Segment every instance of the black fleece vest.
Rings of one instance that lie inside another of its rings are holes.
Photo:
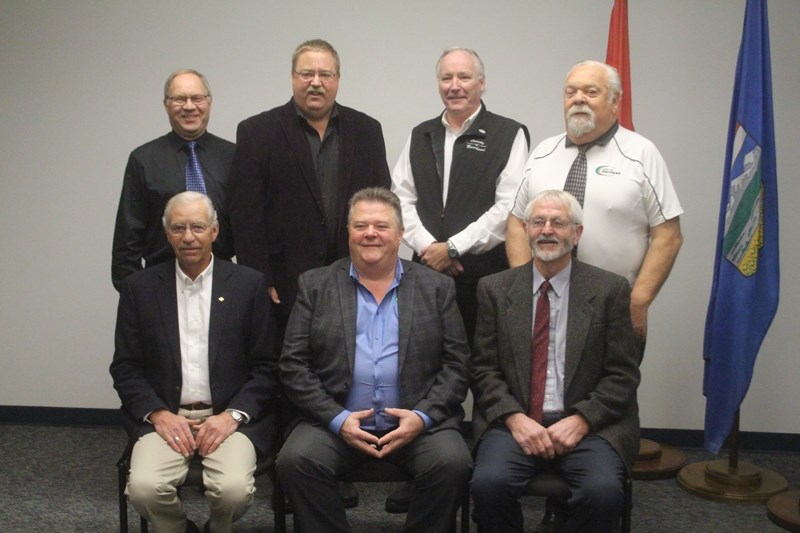
[[[451,163],[447,204],[443,206],[442,197],[445,129],[441,122],[441,116],[422,123],[412,131],[410,150],[410,162],[417,194],[417,212],[423,225],[438,242],[443,242],[462,230],[495,204],[496,180],[506,165],[517,132],[522,128],[528,138],[527,128],[512,120],[492,113],[483,108],[470,128],[455,141]],[[498,246],[483,255],[464,254],[461,259],[465,277],[476,278],[505,269],[508,267],[503,246]]]

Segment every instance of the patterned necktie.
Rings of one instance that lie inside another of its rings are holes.
[[[195,191],[203,194],[207,194],[203,173],[196,154],[196,141],[188,141],[187,146],[189,151],[189,155],[186,162],[185,172],[186,188],[187,191]]]
[[[563,190],[572,194],[578,201],[582,208],[584,204],[584,200],[587,174],[587,161],[585,153],[593,144],[589,143],[577,146],[579,151],[569,170]]]
[[[551,284],[545,280],[541,285],[536,305],[532,343],[532,366],[529,405],[529,416],[538,423],[542,423],[543,417],[543,411],[544,393],[548,360],[549,333],[550,323],[550,304],[548,294]]]

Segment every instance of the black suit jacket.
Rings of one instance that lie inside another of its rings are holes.
[[[617,450],[627,467],[631,467],[639,446],[639,423],[636,391],[640,380],[638,351],[635,346],[629,311],[629,284],[622,277],[573,259],[570,281],[564,379],[564,398],[565,414],[581,413],[590,424],[590,431],[605,439]],[[473,413],[476,443],[490,424],[499,418],[515,412],[527,413],[530,392],[533,298],[532,289],[533,281],[532,262],[525,265],[482,278],[478,286],[479,317],[470,367],[473,391],[478,409]]]
[[[229,210],[235,238],[237,262],[252,267],[265,273],[268,285],[275,285],[281,299],[279,314],[286,319],[296,298],[298,274],[326,264],[327,240],[326,224],[320,186],[315,171],[309,146],[294,104],[290,103],[244,120],[238,126],[236,151],[230,176]],[[360,112],[337,104],[339,127],[339,179],[337,243],[338,257],[345,257],[349,255],[346,222],[348,199],[363,187],[378,186],[390,187],[390,181],[381,126],[377,121]]]
[[[327,427],[331,420],[344,409],[351,384],[355,355],[357,289],[349,274],[350,258],[345,258],[325,267],[312,270],[300,276],[298,297],[287,328],[284,346],[279,362],[280,375],[286,395],[296,408],[299,416]],[[397,290],[399,321],[399,408],[420,410],[432,419],[432,431],[445,428],[458,428],[464,414],[461,404],[467,393],[466,368],[469,351],[461,317],[455,302],[455,287],[452,279],[421,265],[403,261],[404,273]]]
[[[262,458],[271,459],[274,453],[275,417],[272,401],[278,393],[273,345],[274,324],[263,275],[249,268],[222,261],[215,261],[214,265],[209,333],[209,375],[214,414],[233,408],[247,413],[252,419],[238,429],[253,442]],[[175,261],[155,266],[129,277],[120,295],[115,338],[115,353],[110,369],[115,388],[120,396],[126,428],[132,439],[153,431],[154,427],[142,419],[150,412],[163,408],[178,413],[182,384],[181,357],[177,307]]]
[[[188,152],[185,147],[186,141],[171,132],[135,149],[130,155],[125,172],[115,225],[112,249],[112,283],[118,291],[124,279],[131,274],[142,269],[142,258],[146,267],[173,260],[174,254],[166,238],[162,224],[162,218],[167,201],[176,194],[185,191],[185,168]],[[226,184],[235,149],[235,144],[206,132],[197,141],[197,154],[204,173],[207,193],[217,210],[220,230],[213,247],[216,258],[229,260],[233,255],[233,240],[225,205]]]

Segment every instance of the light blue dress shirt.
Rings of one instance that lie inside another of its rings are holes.
[[[397,407],[399,403],[399,320],[397,290],[403,275],[402,263],[398,259],[394,279],[382,301],[378,303],[373,295],[359,280],[358,273],[351,263],[350,276],[354,283],[357,292],[356,315],[356,342],[352,382],[345,409],[333,419],[329,425],[331,431],[338,434],[346,418],[354,411],[374,409],[376,416],[362,420],[361,429],[368,431],[385,432],[396,428],[398,423],[396,418],[387,415],[383,410],[387,407]],[[424,420],[426,428],[430,426],[431,420],[423,412],[415,411]]]

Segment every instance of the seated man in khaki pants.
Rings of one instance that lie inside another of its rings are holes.
[[[274,413],[268,406],[277,393],[273,344],[274,324],[262,273],[225,261],[215,261],[210,248],[220,230],[211,200],[198,192],[183,192],[171,198],[166,207],[162,223],[177,260],[143,270],[128,277],[120,296],[115,339],[115,352],[110,371],[122,403],[126,428],[134,441],[127,493],[136,510],[152,524],[156,532],[199,531],[197,526],[186,518],[176,490],[185,478],[190,458],[198,454],[202,459],[204,484],[211,511],[205,531],[230,532],[234,521],[241,517],[252,502],[257,459],[273,460]]]

